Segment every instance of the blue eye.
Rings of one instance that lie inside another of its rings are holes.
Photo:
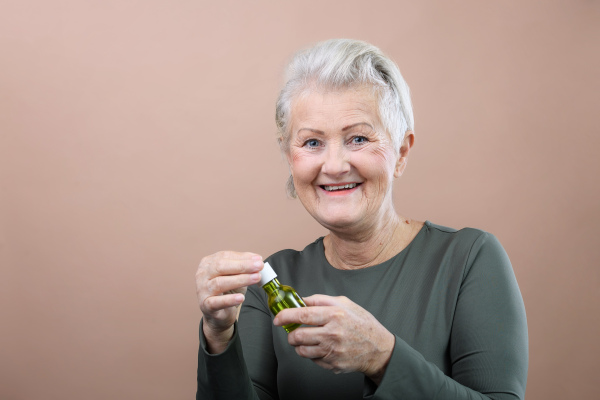
[[[315,139],[310,139],[305,142],[305,146],[310,147],[308,148],[318,147],[319,145],[319,141]]]
[[[352,139],[352,143],[355,144],[362,144],[368,141],[366,137],[362,136],[357,136],[353,138]]]

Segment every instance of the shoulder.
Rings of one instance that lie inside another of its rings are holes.
[[[437,244],[431,248],[437,248],[444,251],[450,251],[461,258],[463,262],[464,275],[468,274],[470,270],[474,265],[483,264],[483,268],[488,268],[500,264],[502,267],[511,269],[510,262],[504,249],[497,238],[492,234],[483,230],[469,227],[460,229],[456,229],[439,225],[426,221],[424,228],[427,230],[428,242]]]
[[[487,245],[500,245],[498,239],[492,234],[483,230],[469,227],[458,229],[448,227],[432,223],[430,221],[426,221],[423,228],[427,232],[428,240],[439,242],[442,244],[453,245],[458,245],[472,247],[478,244],[481,245],[487,243]]]
[[[429,221],[425,221],[424,229],[427,229],[428,233],[435,235],[439,238],[446,238],[446,240],[472,241],[476,239],[481,236],[490,234],[480,229],[472,228],[468,227],[457,229],[436,224]]]

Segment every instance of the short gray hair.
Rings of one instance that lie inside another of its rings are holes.
[[[301,93],[311,88],[346,89],[367,85],[373,88],[379,99],[379,116],[384,127],[390,136],[395,148],[399,149],[406,131],[414,131],[414,121],[409,89],[396,64],[382,53],[377,47],[362,41],[347,39],[334,39],[318,43],[314,46],[296,54],[288,65],[286,73],[286,82],[276,102],[276,122],[281,148],[285,151],[289,150],[290,134],[289,128],[292,102]],[[287,188],[289,196],[295,197],[295,189],[290,175]]]

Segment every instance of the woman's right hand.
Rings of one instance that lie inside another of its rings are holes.
[[[245,252],[222,251],[205,257],[201,260],[196,273],[196,282],[198,299],[203,318],[203,331],[206,339],[209,352],[215,354],[224,351],[233,334],[233,326],[238,314],[239,306],[243,303],[247,287],[260,281],[260,273],[264,265],[261,255]]]

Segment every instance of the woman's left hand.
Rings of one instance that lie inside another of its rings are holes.
[[[300,327],[288,334],[288,341],[300,356],[311,359],[318,365],[335,373],[362,372],[377,384],[381,381],[395,345],[395,337],[369,312],[345,297],[334,297],[323,295],[314,295],[303,299],[308,307],[281,310],[274,319],[274,324],[279,326],[295,323],[310,325],[310,327]]]

